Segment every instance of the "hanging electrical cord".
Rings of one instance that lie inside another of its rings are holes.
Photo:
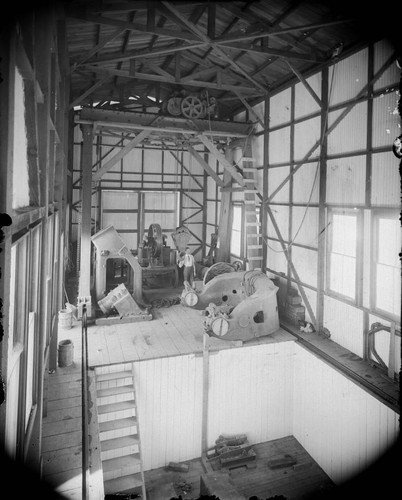
[[[262,237],[265,243],[270,250],[276,253],[283,253],[288,251],[288,249],[292,247],[304,223],[307,213],[308,209],[310,206],[319,170],[320,161],[317,161],[316,169],[312,186],[307,204],[299,227],[291,241],[288,244],[286,250],[277,250],[271,247],[268,243],[266,238]],[[327,124],[329,109],[329,105],[331,98],[333,88],[333,84],[335,72],[335,64],[334,66],[331,78],[330,90],[324,123],[324,130]],[[322,231],[314,238],[308,243],[308,245],[316,240],[324,230],[328,227],[329,222]],[[323,143],[324,139],[324,135],[321,137],[320,148],[322,148]]]

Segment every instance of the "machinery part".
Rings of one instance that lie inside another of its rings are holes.
[[[393,143],[393,149],[392,147],[393,153],[398,159],[401,159],[402,157],[402,135],[398,136]]]
[[[180,116],[182,111],[181,106],[183,98],[179,97],[170,97],[167,102],[167,111],[173,116]]]
[[[161,254],[163,246],[163,239],[161,227],[159,224],[150,224],[148,232],[148,245],[150,250],[150,254],[152,258],[158,258]]]
[[[279,321],[276,295],[278,288],[262,271],[253,270],[234,274],[242,276],[242,292],[239,303],[233,307],[228,301],[220,306],[210,303],[205,312],[204,326],[206,333],[212,336],[227,340],[239,340],[246,341],[258,337],[273,334],[279,327]],[[231,274],[215,277],[213,281],[222,281],[222,285],[231,278]]]
[[[181,102],[181,111],[186,118],[200,118],[205,112],[205,107],[202,101],[195,95],[190,95],[183,98]]]
[[[195,290],[190,290],[188,291],[184,290],[182,296],[182,303],[187,306],[190,307],[195,307],[197,304],[199,300],[198,296]]]
[[[181,252],[184,252],[191,238],[191,234],[188,228],[184,226],[181,226],[177,227],[175,232],[171,233],[171,236],[177,250]]]
[[[218,262],[214,264],[207,270],[207,271],[204,276],[203,283],[205,285],[210,281],[216,276],[221,274],[235,272],[236,270],[234,266],[232,264],[224,262]]]

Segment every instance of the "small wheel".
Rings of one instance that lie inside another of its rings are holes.
[[[196,96],[191,95],[184,98],[181,103],[181,110],[183,114],[186,118],[198,118],[202,114],[204,110],[204,106],[201,100]]]
[[[229,324],[227,320],[225,318],[221,317],[217,317],[212,321],[211,328],[212,331],[216,336],[221,337],[225,336],[228,332],[229,328]]]
[[[167,106],[167,110],[171,115],[176,116],[180,116],[181,112],[181,108],[182,98],[178,97],[172,97],[168,99]]]
[[[198,302],[198,297],[196,293],[191,291],[187,293],[186,293],[184,297],[184,301],[186,305],[190,307],[194,307]]]

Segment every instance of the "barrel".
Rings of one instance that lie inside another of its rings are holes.
[[[73,350],[74,348],[73,343],[71,340],[67,339],[67,340],[60,341],[58,345],[58,363],[59,367],[65,367],[70,366],[73,362]]]
[[[66,310],[68,309],[63,309],[59,311],[59,327],[65,329],[70,329],[72,326],[72,311]]]

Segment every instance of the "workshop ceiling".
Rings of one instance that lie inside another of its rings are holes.
[[[341,2],[319,2],[312,0],[296,0],[180,1],[69,0],[65,2],[67,17],[67,48],[70,60],[71,82],[71,102],[76,106],[141,111],[150,106],[160,108],[173,95],[201,95],[215,98],[220,119],[226,119],[244,108],[245,103],[254,104],[298,79],[302,80],[319,69],[331,63],[337,55],[350,53],[365,45],[375,34],[362,26],[362,19],[348,11]]]

